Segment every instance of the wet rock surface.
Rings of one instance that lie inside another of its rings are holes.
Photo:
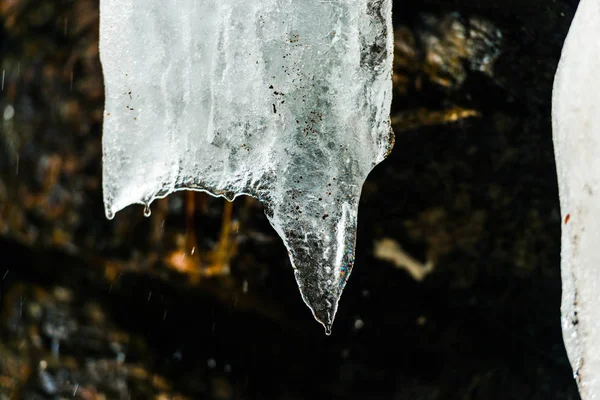
[[[554,72],[577,1],[504,1],[429,0],[396,2],[394,10],[396,40],[393,115],[397,145],[388,158],[370,174],[363,191],[359,212],[356,267],[343,295],[331,338],[325,337],[299,299],[285,249],[268,224],[259,203],[242,197],[232,205],[206,196],[177,193],[155,204],[151,218],[143,218],[142,207],[127,208],[110,222],[104,219],[101,188],[102,77],[97,53],[98,3],[86,0],[58,4],[21,0],[0,3],[3,89],[0,93],[0,327],[0,396],[7,398],[205,398],[209,399],[325,397],[329,398],[436,399],[578,399],[560,332],[560,222],[550,126],[550,97]],[[375,244],[385,240],[392,254],[379,259]],[[398,268],[394,260],[403,260],[414,268]],[[413,271],[429,267],[425,275]]]

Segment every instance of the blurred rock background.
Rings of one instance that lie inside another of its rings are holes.
[[[199,193],[177,193],[153,204],[151,218],[144,218],[141,207],[129,207],[109,222],[104,217],[101,192],[101,134],[104,87],[98,55],[98,0],[41,1],[37,0],[0,0],[0,399],[303,399],[307,398],[425,400],[578,399],[560,332],[560,221],[551,137],[550,104],[553,75],[577,1],[509,0],[399,0],[394,3],[395,49],[393,121],[397,145],[388,159],[374,170],[364,187],[360,210],[356,265],[341,302],[332,337],[326,337],[300,299],[285,249],[254,199],[244,198],[231,203]]]

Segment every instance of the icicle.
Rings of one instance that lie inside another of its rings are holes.
[[[303,299],[329,333],[340,295],[353,267],[358,201],[367,174],[389,153],[393,141],[389,120],[391,97],[392,45],[391,0],[348,0],[326,1],[274,0],[180,0],[167,2],[156,0],[101,0],[100,52],[106,87],[103,141],[104,198],[107,218],[132,203],[147,203],[181,189],[204,191],[231,200],[242,193],[261,199],[271,223],[287,247]]]
[[[555,80],[553,98],[553,131],[562,215],[562,272],[563,290],[561,307],[563,335],[567,351],[581,395],[584,400],[600,397],[600,200],[598,196],[600,191],[600,74],[600,0],[581,0],[564,46]]]

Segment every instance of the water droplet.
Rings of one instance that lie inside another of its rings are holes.
[[[217,363],[216,364],[216,360],[215,360],[211,358],[212,359],[207,360],[207,366],[212,369],[214,369],[215,368]]]
[[[112,220],[114,218],[114,214],[111,210],[107,210],[105,214],[107,218],[107,219]]]
[[[149,204],[146,204],[144,208],[144,216],[146,217],[150,217],[151,213],[151,210]]]
[[[14,117],[15,113],[15,111],[12,105],[8,105],[4,110],[3,117],[5,121],[9,121],[10,120]]]
[[[364,326],[364,322],[360,319],[356,319],[354,323],[354,328],[355,330],[359,330],[363,328]]]
[[[325,325],[325,333],[328,337],[329,336],[332,334],[332,330],[331,325],[327,325],[326,327]]]

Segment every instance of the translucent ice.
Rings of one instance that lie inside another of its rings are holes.
[[[104,72],[106,91],[103,139],[104,201],[108,218],[133,202],[148,205],[155,199],[183,189],[204,191],[231,199],[245,193],[261,200],[271,223],[287,247],[302,297],[317,319],[329,330],[335,315],[339,298],[353,266],[358,203],[363,183],[373,167],[384,159],[393,144],[389,118],[391,98],[392,45],[391,0],[170,0],[101,0],[100,54]]]
[[[562,215],[562,249],[561,253],[563,290],[561,307],[563,335],[567,351],[583,400],[600,398],[600,197],[600,63],[600,0],[581,0],[564,46],[555,80],[553,98],[553,131]]]

